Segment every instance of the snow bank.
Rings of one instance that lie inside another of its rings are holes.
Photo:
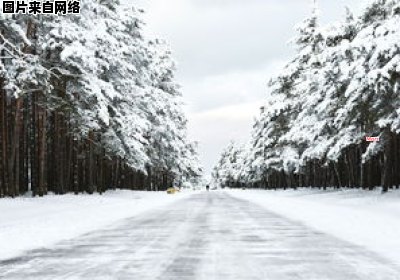
[[[0,259],[6,259],[18,256],[28,250],[51,246],[63,240],[70,239],[89,232],[106,227],[120,220],[134,216],[149,210],[165,206],[191,194],[181,193],[174,195],[168,195],[164,192],[155,193],[118,190],[106,192],[102,195],[83,195],[75,196],[71,194],[60,196],[51,195],[40,198],[32,198],[0,199]]]
[[[253,202],[267,209],[285,217],[299,221],[319,231],[324,232],[371,250],[389,259],[395,263],[400,265],[400,191],[394,191],[381,196],[380,190],[370,192],[358,190],[336,190],[324,191],[305,189],[296,191],[292,190],[284,191],[259,191],[255,190],[237,191],[230,190],[229,193],[233,196]]]

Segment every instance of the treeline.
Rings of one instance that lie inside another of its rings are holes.
[[[195,183],[201,174],[195,144],[188,141],[186,133],[186,119],[183,113],[179,88],[174,79],[175,66],[168,47],[161,40],[147,39],[142,29],[141,11],[129,6],[121,6],[118,1],[102,1],[89,0],[81,2],[81,15],[55,16],[0,15],[0,197],[21,195],[28,192],[41,196],[51,192],[58,194],[88,192],[102,192],[109,189],[120,188],[140,190],[163,190],[175,184]]]
[[[222,186],[279,189],[303,187],[345,187],[371,189],[380,186],[385,193],[391,188],[400,188],[400,45],[398,39],[400,35],[400,0],[375,0],[370,3],[359,17],[355,18],[348,9],[344,20],[329,26],[319,26],[318,10],[314,8],[312,15],[297,26],[297,35],[293,40],[297,51],[296,55],[270,83],[266,102],[254,124],[251,139],[245,146],[231,144],[224,152],[214,170],[213,175],[215,181]],[[379,137],[380,142],[367,142],[365,137]]]

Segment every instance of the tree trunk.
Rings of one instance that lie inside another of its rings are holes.
[[[382,185],[383,189],[381,190],[384,192],[388,192],[389,188],[393,186],[392,180],[393,176],[392,172],[393,164],[393,147],[392,142],[393,134],[387,129],[384,134],[384,139],[385,143],[384,144],[385,148],[384,151],[383,178]]]

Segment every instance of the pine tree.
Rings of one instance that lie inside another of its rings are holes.
[[[280,188],[309,186],[323,188],[330,186],[337,187],[361,187],[372,190],[375,186],[383,186],[383,193],[400,184],[399,139],[399,101],[398,97],[399,85],[399,49],[397,39],[399,32],[400,11],[398,1],[375,0],[369,5],[359,18],[355,18],[347,8],[345,20],[323,28],[318,25],[318,14],[315,7],[311,16],[297,26],[298,34],[293,41],[298,49],[296,55],[270,83],[267,99],[253,130],[241,171],[240,181],[253,186],[261,185],[266,188]],[[224,163],[230,156],[231,151],[225,151],[214,174],[219,178],[223,172],[217,168],[227,167]],[[381,141],[372,143],[366,142],[366,136],[380,136]]]
[[[0,29],[1,50],[0,77],[0,130],[0,196],[15,196],[31,190],[34,195],[44,195],[49,191],[61,194],[72,191],[77,194],[81,192],[102,192],[110,188],[146,189],[146,182],[150,182],[150,189],[163,189],[177,182],[196,181],[201,172],[194,146],[186,137],[186,120],[181,105],[179,87],[175,82],[174,74],[175,68],[169,49],[157,39],[148,40],[142,28],[141,12],[130,6],[121,6],[119,1],[98,1],[90,0],[83,3],[81,15],[64,17],[52,16],[38,16],[34,18],[26,15],[6,16],[1,14]]]

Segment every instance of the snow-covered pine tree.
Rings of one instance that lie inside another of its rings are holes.
[[[266,188],[284,188],[288,186],[337,187],[361,187],[371,189],[376,186],[383,186],[383,191],[400,184],[399,99],[399,57],[400,51],[398,42],[400,3],[394,0],[377,0],[371,2],[364,12],[356,19],[348,9],[345,20],[330,26],[318,27],[316,13],[299,25],[298,35],[294,40],[297,44],[297,55],[271,83],[265,106],[255,124],[242,170],[246,170],[245,178],[248,185],[254,185],[253,177]],[[366,142],[366,136],[380,136],[381,141],[372,143]],[[225,153],[221,159],[223,164],[229,156]],[[222,171],[217,169],[213,172],[220,175]]]
[[[0,151],[1,161],[0,196],[18,195],[30,190],[36,195],[43,195],[50,191],[60,193],[85,191],[90,193],[116,187],[136,189],[146,189],[146,182],[153,182],[161,190],[176,182],[194,180],[200,176],[200,169],[195,149],[186,136],[186,119],[182,110],[179,89],[174,80],[174,64],[169,50],[157,40],[148,40],[142,27],[141,12],[130,6],[121,6],[119,1],[101,1],[90,0],[82,2],[81,16],[31,16],[19,15],[10,17],[3,15],[0,23],[1,45],[0,82],[1,86],[0,107]],[[149,167],[157,166],[157,170],[147,173]]]

